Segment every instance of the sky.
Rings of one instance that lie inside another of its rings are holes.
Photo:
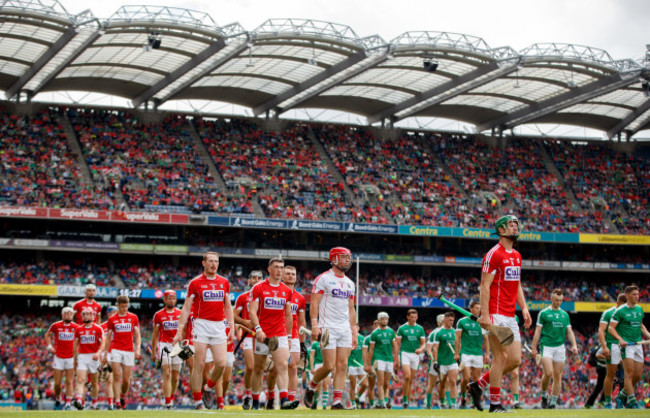
[[[377,35],[388,41],[407,31],[429,31],[452,32],[481,37],[491,47],[510,46],[518,51],[535,43],[567,43],[588,46],[606,50],[615,59],[642,58],[650,41],[650,0],[444,0],[274,0],[105,0],[97,3],[84,0],[60,0],[61,4],[73,15],[89,8],[98,18],[109,18],[120,6],[132,4],[177,7],[208,13],[219,26],[237,22],[251,31],[270,18],[301,18],[326,21],[349,26],[361,37]]]

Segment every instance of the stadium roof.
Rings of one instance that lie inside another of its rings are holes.
[[[5,0],[0,7],[0,88],[8,99],[30,99],[40,92],[73,90],[105,93],[128,98],[134,106],[158,106],[170,100],[185,99],[217,100],[249,107],[254,114],[275,117],[294,108],[318,108],[340,110],[365,116],[368,123],[392,124],[411,117],[440,117],[474,124],[478,131],[501,131],[528,123],[554,123],[576,125],[605,131],[610,138],[624,132],[628,137],[650,127],[650,70],[648,61],[614,60],[605,50],[568,44],[535,44],[518,52],[509,47],[491,48],[482,38],[446,32],[407,32],[390,41],[374,36],[361,38],[348,26],[314,20],[294,19],[272,19],[249,31],[236,24],[220,26],[206,13],[176,8],[151,6],[123,6],[107,19],[97,19],[89,10],[72,16],[55,0]]]

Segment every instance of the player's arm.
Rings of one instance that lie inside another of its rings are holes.
[[[427,339],[426,350],[426,352],[430,359],[433,359],[432,349],[433,345],[433,340],[431,336]]]
[[[527,330],[532,324],[532,318],[526,303],[522,285],[521,286],[521,282],[519,282],[516,301],[522,311],[522,313],[524,320],[524,326]]]
[[[366,372],[369,372],[371,364],[370,365],[369,347],[362,345],[362,358],[364,366],[364,370],[366,370]]]
[[[299,330],[301,326],[302,327],[306,328],[306,317],[304,309],[303,310],[299,310],[298,315],[298,322]],[[304,342],[306,338],[305,334],[300,334],[299,332],[299,339],[301,343],[305,343]]]
[[[235,333],[235,324],[233,316],[233,309],[230,298],[229,291],[224,299],[224,312],[229,328],[229,333],[227,337],[229,341],[233,341]]]
[[[311,325],[312,337],[313,340],[317,340],[320,334],[320,330],[318,326],[319,306],[321,300],[323,295],[322,293],[316,293],[311,293],[310,310]]]
[[[492,322],[489,313],[490,288],[495,277],[495,273],[488,273],[482,272],[481,276],[480,291],[480,301],[481,311],[478,323],[484,328],[486,328],[493,323]]]
[[[112,330],[110,329],[108,329],[106,334],[106,338],[104,340],[102,344],[102,349],[101,347],[100,353],[107,353],[110,346],[110,342],[112,339]]]
[[[463,329],[459,328],[456,330],[454,347],[455,351],[454,354],[454,358],[457,362],[460,358],[461,344],[462,333],[462,330]]]
[[[543,326],[539,321],[539,316],[538,318],[538,322],[536,327],[535,330],[532,342],[531,353],[532,357],[535,358],[535,357],[538,353],[537,347],[540,340],[541,335],[541,331]]]
[[[371,339],[369,342],[369,351],[368,355],[369,357],[369,361],[372,367],[372,360],[374,356],[375,344],[375,342]]]
[[[650,339],[650,333],[647,329],[643,323],[641,323],[641,332],[643,336],[647,339]]]
[[[75,364],[76,364],[77,360],[78,352],[79,341],[77,335],[75,335],[75,338],[73,344],[73,356]],[[75,368],[76,370],[76,367]]]
[[[180,316],[176,335],[174,337],[172,343],[175,344],[183,340],[183,336],[185,335],[185,329],[187,325],[189,319],[192,303],[193,303],[194,295],[188,293],[183,305]]]
[[[233,310],[233,318],[235,323],[238,324],[245,326],[247,328],[252,329],[253,327],[250,320],[243,319],[241,315],[242,312],[245,307],[245,306],[238,305],[236,304],[235,308]]]
[[[45,343],[47,344],[46,347],[49,352],[53,354],[57,352],[53,346],[51,336],[52,338],[53,333],[51,327],[50,327],[44,336]]]
[[[609,332],[614,338],[618,340],[619,345],[623,348],[623,347],[627,346],[627,342],[624,340],[622,338],[616,330],[617,325],[618,326],[619,322],[613,318],[612,318],[609,325]]]
[[[419,355],[419,354],[423,353],[426,349],[426,338],[424,335],[420,337],[420,347],[417,349],[416,349],[415,353]]]
[[[284,307],[285,315],[286,328],[288,339],[291,340],[293,327],[293,316],[291,310],[291,305],[288,300]]]
[[[578,350],[575,335],[572,329],[572,326],[569,325],[567,328],[567,333],[569,340],[571,344],[571,350],[573,354],[577,354]]]
[[[352,336],[352,350],[356,349],[358,342],[358,332],[356,326],[357,325],[356,318],[356,312],[354,300],[354,297],[350,297],[349,302],[349,318]]]
[[[155,359],[158,355],[157,344],[158,344],[159,338],[160,326],[159,324],[155,324],[152,331],[151,343],[152,351],[152,355]]]
[[[431,355],[432,361],[435,363],[437,363],[437,359],[439,351],[440,343],[436,340],[435,339],[432,346]]]
[[[139,326],[134,327],[135,343],[135,350],[134,355],[137,359],[141,358],[141,335]]]
[[[397,373],[399,366],[400,368],[399,360],[400,356],[399,355],[399,345],[396,338],[393,338],[392,345],[393,350],[394,368],[395,373]]]
[[[602,321],[599,323],[598,336],[598,340],[602,348],[603,354],[606,358],[609,358],[611,354],[606,342],[606,335],[608,324],[607,322]]]

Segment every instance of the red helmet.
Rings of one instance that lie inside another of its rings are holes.
[[[351,256],[352,254],[350,250],[344,247],[335,247],[330,250],[329,255],[329,259],[332,263],[333,262],[341,255],[346,255],[346,254]]]
[[[163,296],[164,297],[168,295],[172,295],[176,296],[176,291],[175,291],[171,289],[168,289],[164,291]]]

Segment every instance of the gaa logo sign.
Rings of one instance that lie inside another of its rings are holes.
[[[520,279],[521,268],[518,266],[509,266],[505,268],[504,280],[507,281],[519,281]]]

